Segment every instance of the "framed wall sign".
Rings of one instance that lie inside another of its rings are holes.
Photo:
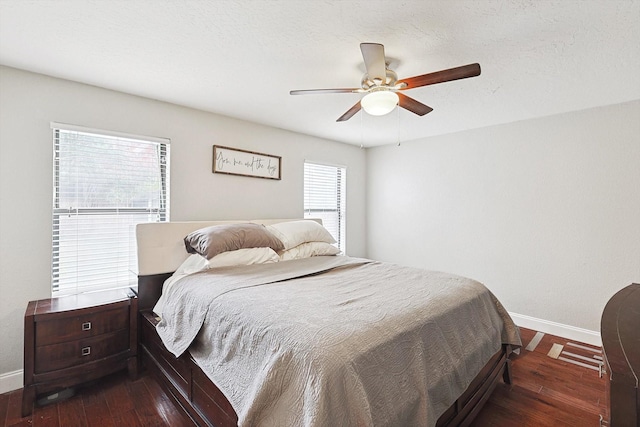
[[[261,178],[270,179],[281,180],[281,157],[223,146],[213,145],[213,173],[218,173]]]

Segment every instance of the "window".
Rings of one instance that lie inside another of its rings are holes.
[[[53,296],[132,286],[137,283],[137,263],[135,233],[135,225],[144,222],[168,221],[169,217],[169,149],[168,140],[157,138],[131,137],[109,132],[90,130],[74,126],[52,123],[54,156],[52,284]]]
[[[336,240],[339,249],[346,253],[345,228],[346,211],[345,207],[346,193],[346,169],[342,167],[305,162],[304,167],[304,218],[319,218],[323,220],[323,224]]]

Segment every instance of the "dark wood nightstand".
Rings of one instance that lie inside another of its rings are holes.
[[[23,417],[31,414],[36,396],[45,393],[54,393],[63,389],[127,368],[132,380],[137,376],[137,296],[130,290],[114,290],[76,295],[29,302],[25,315],[24,346],[24,386],[22,408]]]

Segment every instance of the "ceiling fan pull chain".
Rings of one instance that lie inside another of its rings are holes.
[[[363,120],[364,112],[361,112],[360,115],[361,119],[360,128],[360,140],[361,138],[360,148],[362,149],[364,148],[363,141]]]
[[[398,148],[401,144],[400,141],[400,107],[398,106],[396,107],[397,113],[397,144]]]

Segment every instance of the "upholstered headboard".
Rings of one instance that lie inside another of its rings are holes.
[[[302,218],[288,219],[244,220],[208,221],[174,222],[160,222],[137,224],[136,231],[138,266],[138,276],[144,276],[168,273],[174,272],[186,259],[189,255],[186,251],[183,239],[187,234],[198,229],[214,225],[251,222],[265,225],[298,220]],[[321,224],[321,219],[313,219]]]

